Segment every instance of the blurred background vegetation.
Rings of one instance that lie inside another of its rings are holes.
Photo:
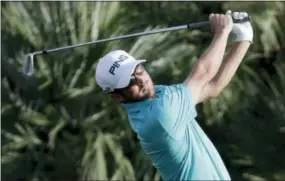
[[[98,58],[109,51],[116,49],[124,49],[138,58],[148,59],[147,67],[156,84],[168,84],[181,82],[191,70],[191,66],[206,48],[211,40],[211,34],[208,27],[191,31],[177,31],[105,43],[37,57],[35,62],[37,71],[33,77],[26,77],[21,73],[24,55],[30,52],[73,44],[151,29],[178,25],[206,20],[211,12],[223,13],[228,9],[235,11],[246,11],[250,13],[254,30],[254,42],[231,83],[218,98],[206,102],[196,107],[199,113],[198,120],[220,152],[233,179],[241,181],[254,180],[285,180],[285,35],[285,2],[80,2],[5,2],[1,1],[1,18],[1,147],[2,180],[27,180],[31,181],[62,180],[160,180],[159,174],[142,151],[135,135],[130,128],[123,109],[104,95],[95,83],[94,71]]]

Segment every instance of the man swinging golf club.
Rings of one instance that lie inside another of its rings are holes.
[[[97,84],[115,100],[121,102],[127,113],[130,124],[132,128],[136,133],[140,141],[142,147],[147,156],[152,160],[153,164],[158,170],[163,180],[231,180],[228,172],[219,154],[214,146],[195,120],[196,114],[195,105],[211,98],[217,97],[231,80],[247,51],[253,39],[253,31],[249,21],[242,23],[233,23],[229,10],[226,14],[211,14],[209,18],[213,36],[212,42],[193,67],[193,69],[184,82],[173,85],[154,85],[152,79],[142,65],[145,60],[137,60],[124,51],[118,50],[110,52],[99,60],[96,70],[96,78]],[[224,56],[228,39],[230,32],[234,33],[236,37],[235,41],[228,55]],[[249,16],[244,12],[234,12],[233,17],[239,19]]]

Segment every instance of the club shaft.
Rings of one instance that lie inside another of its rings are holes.
[[[81,43],[79,44],[62,47],[46,50],[38,51],[33,53],[34,56],[42,54],[45,54],[58,51],[80,47],[93,44],[106,42],[111,41],[128,38],[140,36],[153,34],[166,32],[169,31],[173,31],[187,29],[191,29],[200,27],[206,25],[210,24],[209,23],[208,21],[204,21],[204,22],[193,23],[186,25],[177,26],[166,28],[154,30],[143,32],[126,35],[123,35],[115,37],[99,40]]]

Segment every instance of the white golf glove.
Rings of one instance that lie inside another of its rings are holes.
[[[233,26],[232,31],[235,35],[236,37],[235,41],[237,42],[244,41],[250,41],[252,44],[253,38],[253,30],[250,21],[246,21],[248,22],[240,23],[234,23]],[[231,15],[236,19],[245,19],[243,18],[248,17],[248,13],[244,12],[233,12],[233,13],[229,10],[225,13]]]

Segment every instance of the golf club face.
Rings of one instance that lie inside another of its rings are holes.
[[[23,73],[28,76],[29,76],[33,75],[34,71],[34,54],[30,54],[26,55],[24,62],[23,71]]]

